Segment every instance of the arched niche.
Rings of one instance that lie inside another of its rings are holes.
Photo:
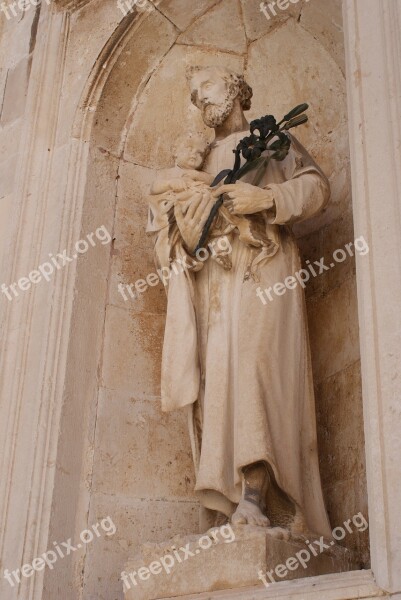
[[[84,598],[122,596],[118,575],[134,546],[149,540],[162,540],[197,528],[197,504],[192,492],[194,481],[184,415],[163,416],[158,408],[160,354],[166,301],[160,285],[128,304],[118,292],[118,283],[131,284],[153,271],[151,242],[145,237],[146,192],[156,169],[170,165],[172,143],[193,120],[202,128],[196,109],[190,105],[185,80],[185,67],[190,64],[222,63],[245,72],[256,94],[250,119],[271,111],[279,116],[301,100],[311,102],[310,124],[299,136],[328,174],[333,188],[333,204],[324,215],[296,232],[304,258],[315,260],[353,240],[344,77],[338,47],[332,43],[338,34],[336,26],[313,8],[302,3],[274,25],[258,21],[244,2],[227,0],[203,3],[204,11],[185,3],[186,14],[171,15],[171,2],[161,2],[155,11],[129,15],[119,24],[94,65],[74,123],[68,190],[80,213],[78,239],[102,224],[114,235],[111,251],[89,253],[78,263],[76,278],[58,452],[58,462],[49,539],[67,539],[111,512],[119,531],[112,540],[100,540],[70,564],[67,559],[57,571],[45,574],[46,598],[62,591],[67,599],[84,585]],[[307,293],[317,398],[321,468],[330,515],[336,524],[362,510],[366,512],[355,282],[352,262],[312,281]],[[351,545],[366,562],[367,539],[353,538]],[[222,36],[222,24],[229,13],[230,29]],[[350,442],[357,461],[348,465]]]

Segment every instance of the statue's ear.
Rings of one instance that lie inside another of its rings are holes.
[[[239,94],[239,88],[238,83],[233,82],[229,82],[227,86],[229,95],[229,96],[233,101]]]

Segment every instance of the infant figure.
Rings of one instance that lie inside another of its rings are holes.
[[[210,191],[210,186],[214,177],[203,171],[202,168],[210,151],[210,145],[202,134],[194,133],[180,139],[175,154],[175,167],[164,172],[161,178],[156,180],[151,189],[150,208],[155,202],[158,208],[154,212],[164,219],[164,223],[159,223],[159,227],[170,227],[172,234],[178,234],[175,213],[175,208],[179,205],[184,212],[188,209],[194,194],[206,189]],[[232,267],[231,259],[228,255],[226,244],[219,244],[217,238],[222,236],[224,232],[219,227],[219,231],[211,231],[211,237],[215,239],[210,245],[212,249],[211,257],[227,271]],[[229,230],[233,229],[232,225]]]

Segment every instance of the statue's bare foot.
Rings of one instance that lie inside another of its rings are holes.
[[[242,498],[236,510],[232,516],[231,521],[233,525],[244,525],[246,524],[264,527],[269,527],[270,523],[269,519],[265,516],[259,506]]]

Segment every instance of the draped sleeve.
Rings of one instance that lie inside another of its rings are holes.
[[[273,225],[290,225],[313,217],[324,209],[330,199],[330,186],[327,178],[305,149],[295,137],[291,135],[292,143],[290,151],[286,159],[281,163],[276,163],[279,173],[276,174],[276,181],[269,182],[265,187],[271,190],[274,197],[275,209],[269,213],[269,223]]]

